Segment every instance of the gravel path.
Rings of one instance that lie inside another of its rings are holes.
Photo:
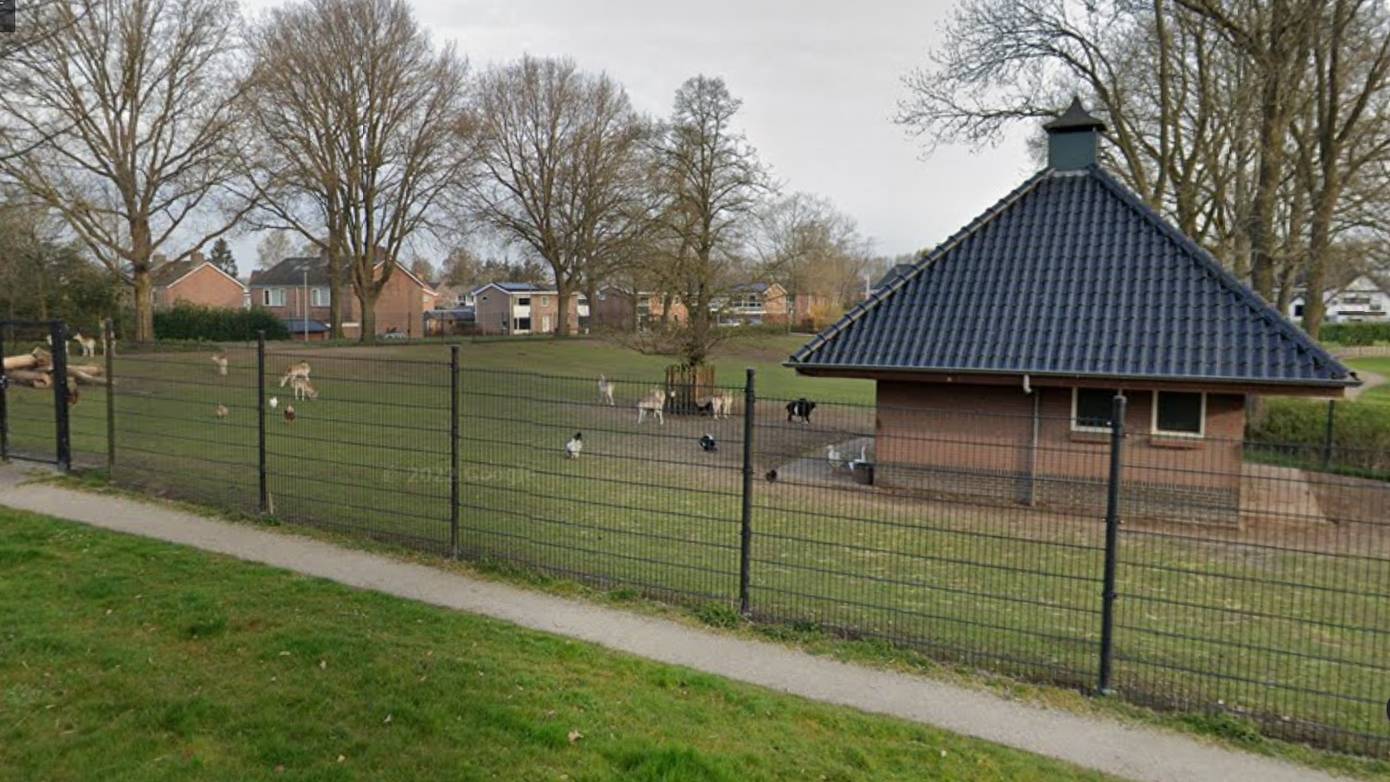
[[[780,646],[692,628],[681,624],[483,580],[305,538],[202,517],[160,506],[41,484],[25,484],[18,468],[0,464],[0,505],[47,514],[114,531],[172,542],[423,602],[495,618],[540,631],[567,636],[664,663],[679,665],[815,700],[897,717],[1058,759],[1128,779],[1161,782],[1248,780],[1279,782],[1332,780],[1332,776],[1271,759],[1230,750],[1163,730],[1010,701],[998,696],[921,677],[846,664]]]

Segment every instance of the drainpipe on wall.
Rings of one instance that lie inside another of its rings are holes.
[[[1037,459],[1040,436],[1040,395],[1031,387],[1030,376],[1025,374],[1022,381],[1023,393],[1032,396],[1033,402],[1031,436],[1029,451],[1029,462],[1025,496],[1025,503],[1030,506],[1035,505],[1035,485],[1037,469]]]

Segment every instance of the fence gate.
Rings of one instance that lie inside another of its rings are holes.
[[[32,321],[0,320],[0,405],[0,459],[11,459],[53,464],[66,471],[71,464],[71,452],[68,407],[75,400],[70,396],[67,369],[67,328],[63,321]]]

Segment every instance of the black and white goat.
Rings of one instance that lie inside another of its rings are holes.
[[[787,403],[786,407],[787,413],[787,422],[793,422],[810,423],[810,419],[812,412],[816,407],[816,403],[803,397]]]

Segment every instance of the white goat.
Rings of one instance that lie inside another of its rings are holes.
[[[664,426],[664,417],[663,412],[667,397],[674,397],[674,392],[663,392],[659,389],[654,388],[647,396],[638,401],[637,405],[638,415],[637,423],[641,424],[649,412],[653,414],[660,424]]]
[[[606,402],[608,406],[615,406],[614,396],[615,384],[611,381],[607,380],[604,375],[600,375],[597,383],[600,401]]]

